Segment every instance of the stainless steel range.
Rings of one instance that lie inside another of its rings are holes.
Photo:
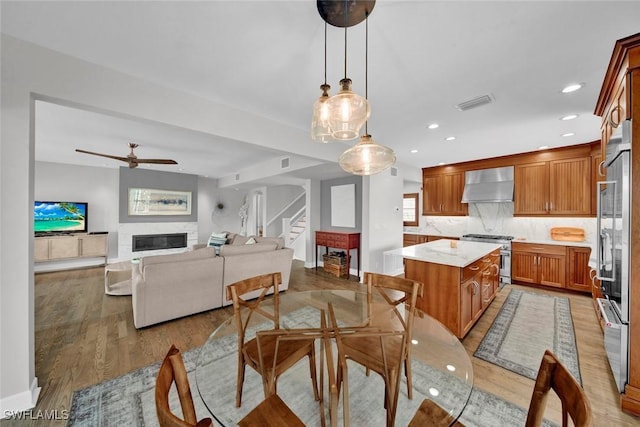
[[[493,235],[475,234],[464,234],[460,240],[501,244],[502,246],[500,252],[501,257],[500,276],[500,285],[501,287],[507,284],[511,284],[511,241],[515,238],[511,236]]]

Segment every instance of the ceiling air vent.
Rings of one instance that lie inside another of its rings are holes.
[[[489,104],[493,102],[493,99],[491,95],[484,95],[465,101],[456,105],[455,108],[461,111],[465,111],[482,106],[483,105]]]

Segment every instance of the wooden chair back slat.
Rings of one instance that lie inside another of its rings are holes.
[[[180,351],[173,345],[172,345],[162,363],[158,373],[156,381],[155,394],[156,410],[160,427],[201,427],[213,425],[211,418],[204,418],[198,422],[185,366]],[[171,412],[169,404],[169,394],[171,387],[175,383],[183,414],[184,420],[179,418]]]
[[[530,404],[525,427],[539,427],[542,423],[547,400],[550,390],[554,390],[562,404],[562,417],[563,427],[567,427],[568,417],[572,418],[574,427],[584,427],[591,426],[592,416],[590,403],[582,387],[568,370],[550,350],[546,350],[541,362]]]

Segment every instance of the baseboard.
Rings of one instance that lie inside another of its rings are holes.
[[[38,385],[37,377],[35,377],[32,382],[29,390],[25,391],[0,399],[0,419],[8,418],[17,413],[31,409],[36,405],[41,389]]]

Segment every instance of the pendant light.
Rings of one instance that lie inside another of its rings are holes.
[[[322,93],[320,97],[314,102],[311,129],[311,139],[317,142],[327,143],[332,141],[332,131],[329,122],[329,109],[328,105],[330,85],[327,84],[327,23],[325,20],[324,37],[324,83],[320,87]]]
[[[377,144],[368,133],[368,122],[365,120],[365,133],[357,144],[345,151],[339,158],[339,163],[344,171],[357,175],[373,175],[381,172],[392,166],[396,161],[395,153],[388,147]],[[368,13],[365,19],[366,30],[365,61],[365,97],[368,98]]]
[[[344,78],[340,82],[340,90],[337,94],[330,98],[328,102],[329,112],[329,124],[332,130],[332,135],[334,139],[341,140],[351,140],[357,138],[360,130],[370,114],[370,110],[367,100],[351,90],[352,84],[351,79],[347,78],[347,45],[348,9],[345,5],[344,19],[345,43],[344,74]]]

